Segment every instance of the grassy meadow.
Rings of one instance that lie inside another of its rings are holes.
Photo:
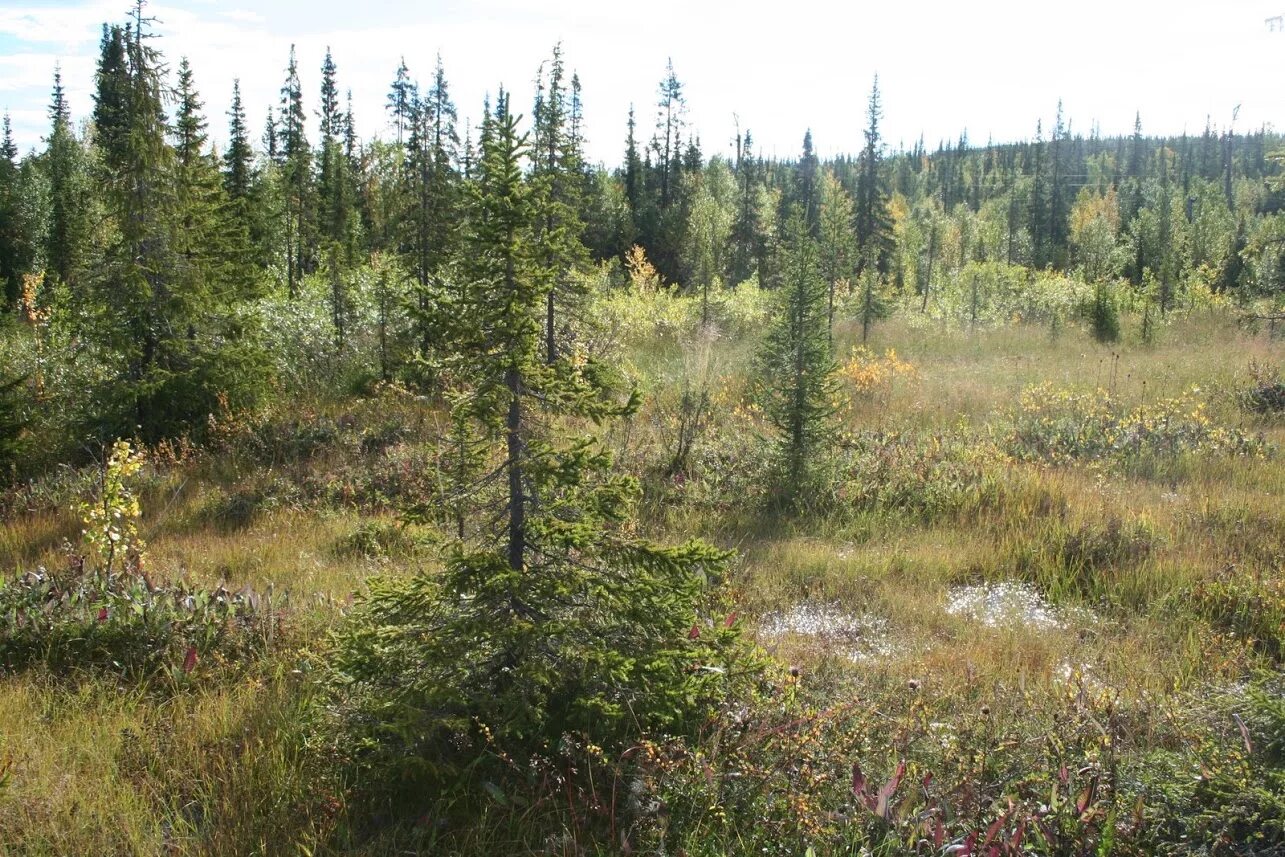
[[[740,624],[768,657],[770,680],[754,700],[733,701],[696,742],[645,741],[628,760],[584,756],[587,771],[532,803],[497,796],[463,826],[430,794],[414,823],[358,811],[350,782],[312,728],[328,634],[373,577],[434,571],[444,537],[438,522],[406,523],[402,510],[432,489],[446,419],[437,403],[390,385],[351,398],[294,401],[253,419],[226,416],[206,449],[171,443],[148,451],[136,481],[149,580],[242,599],[254,608],[253,640],[136,682],[110,664],[57,670],[38,664],[0,676],[0,855],[597,854],[1279,853],[1285,846],[1285,681],[1285,419],[1253,398],[1285,359],[1285,341],[1215,306],[1175,314],[1142,342],[1138,317],[1125,313],[1121,342],[1099,345],[1080,321],[959,323],[903,311],[876,325],[863,349],[859,322],[838,324],[833,454],[804,513],[775,514],[762,477],[773,444],[753,393],[753,357],[767,308],[759,296],[720,296],[712,328],[698,330],[699,298],[640,295],[605,299],[601,331],[645,395],[640,411],[605,436],[620,466],[641,480],[640,529],[667,542],[698,535],[734,552],[725,622]],[[62,469],[3,496],[0,566],[17,574],[58,573],[79,550],[83,497],[92,496],[96,469]]]

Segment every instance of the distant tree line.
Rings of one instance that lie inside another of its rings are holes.
[[[43,147],[20,158],[6,117],[0,155],[0,283],[9,318],[55,312],[64,340],[97,362],[99,431],[155,438],[196,429],[214,408],[250,405],[268,388],[260,301],[324,302],[334,352],[348,348],[354,321],[353,283],[373,271],[379,285],[380,374],[386,378],[413,365],[426,384],[443,338],[441,305],[468,273],[467,224],[481,215],[477,171],[495,122],[463,127],[439,56],[422,84],[403,59],[394,70],[386,102],[388,139],[360,140],[337,58],[325,52],[319,93],[303,93],[293,48],[261,136],[249,129],[239,83],[234,83],[224,148],[215,151],[193,70],[184,59],[171,70],[156,45],[152,23],[140,2],[127,22],[103,26],[92,106],[79,128],[56,70]],[[857,294],[865,330],[889,292],[916,296],[925,311],[949,277],[973,263],[1066,271],[1092,282],[1126,282],[1152,296],[1157,313],[1167,312],[1191,283],[1238,296],[1280,299],[1285,281],[1281,138],[1273,133],[1207,126],[1199,136],[1146,137],[1140,116],[1130,137],[1073,131],[1059,104],[1051,127],[1037,122],[1031,141],[976,146],[968,138],[891,152],[882,137],[879,81],[870,90],[864,139],[849,141],[857,153],[822,162],[807,131],[797,159],[766,159],[756,149],[751,131],[738,129],[732,158],[706,156],[687,118],[684,86],[670,63],[647,111],[629,110],[619,166],[592,165],[586,158],[581,82],[556,45],[538,73],[519,169],[540,209],[533,243],[550,284],[541,307],[542,353],[551,365],[568,349],[584,296],[581,273],[595,265],[615,266],[639,246],[664,284],[704,295],[725,288],[789,286],[801,234],[816,246],[806,267],[825,283],[825,315],[832,328],[837,298]]]

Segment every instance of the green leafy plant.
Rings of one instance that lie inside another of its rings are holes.
[[[1271,450],[1265,438],[1237,428],[1217,425],[1208,414],[1204,403],[1197,400],[1194,392],[1130,408],[1103,390],[1082,394],[1043,383],[1023,390],[1020,410],[1012,415],[1004,445],[1017,459],[1057,464],[1080,460],[1124,463],[1146,457],[1174,457],[1189,453],[1256,456],[1264,456]]]
[[[1249,384],[1240,391],[1238,396],[1241,407],[1250,412],[1266,415],[1285,413],[1285,382],[1282,378],[1279,368],[1271,365],[1251,362],[1249,369]]]
[[[142,574],[103,575],[73,567],[66,575],[55,576],[43,570],[12,577],[0,584],[0,670],[16,673],[39,666],[60,677],[101,671],[137,681],[179,680],[197,670],[242,664],[265,649],[277,630],[268,600],[249,589],[234,593],[182,585],[159,587]]]
[[[118,558],[122,558],[129,569],[141,568],[145,545],[138,532],[141,508],[129,481],[143,468],[144,456],[126,441],[117,440],[101,466],[94,496],[81,502],[78,507],[83,525],[83,542],[91,565],[100,575],[109,576],[115,571]]]
[[[21,377],[7,377],[0,374],[0,479],[4,476],[7,469],[17,461],[21,446],[21,439],[28,421],[25,415],[21,395],[25,379]]]

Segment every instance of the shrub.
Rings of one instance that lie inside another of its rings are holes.
[[[20,448],[20,440],[27,423],[20,396],[24,379],[20,377],[9,378],[0,373],[0,480],[4,480],[11,465],[17,461]]]
[[[118,558],[130,569],[140,568],[144,544],[138,533],[138,521],[141,516],[141,507],[128,481],[143,467],[144,455],[132,449],[128,442],[121,440],[116,442],[101,468],[94,496],[78,505],[83,525],[83,542],[93,566],[100,574],[109,577],[114,572]]]
[[[233,594],[224,589],[205,590],[180,584],[169,588],[153,585],[144,574],[105,575],[74,568],[61,579],[42,570],[17,576],[0,583],[0,671],[18,672],[42,665],[55,675],[68,676],[85,671],[108,672],[130,680],[176,679],[210,660],[217,664],[238,664],[265,649],[276,627],[268,605],[249,588]]]
[[[1099,283],[1094,287],[1093,298],[1088,310],[1088,316],[1094,338],[1100,343],[1114,343],[1120,339],[1120,328],[1119,313],[1110,287],[1105,283]]]
[[[887,393],[899,379],[913,383],[919,380],[919,374],[914,365],[898,357],[894,349],[887,349],[881,358],[864,345],[853,348],[850,358],[839,367],[838,374],[840,379],[848,384],[857,397],[870,398],[879,393]]]
[[[1221,735],[1207,737],[1199,747],[1198,776],[1190,777],[1191,766],[1174,764],[1170,754],[1160,754],[1146,773],[1152,794],[1147,797],[1153,815],[1159,822],[1151,832],[1156,844],[1183,843],[1185,853],[1241,855],[1279,855],[1285,847],[1285,738],[1285,685],[1279,673],[1261,674],[1232,696],[1230,706],[1220,701],[1216,707]],[[1169,849],[1147,853],[1180,853]]]
[[[1193,392],[1129,409],[1101,388],[1093,393],[1077,393],[1044,383],[1022,391],[1020,411],[1010,417],[1005,446],[1016,459],[1058,464],[1081,460],[1123,463],[1146,457],[1174,457],[1189,453],[1264,456],[1269,448],[1264,438],[1235,428],[1215,425]]]
[[[1285,662],[1285,579],[1251,575],[1230,569],[1227,573],[1198,585],[1194,592],[1194,599],[1198,609],[1216,626],[1236,634],[1277,663]]]
[[[976,508],[997,497],[1005,472],[1005,459],[993,445],[956,433],[928,434],[867,431],[849,438],[838,460],[837,500],[841,505],[861,510],[901,515],[909,513],[926,519]]]
[[[1249,369],[1250,381],[1246,388],[1240,391],[1238,398],[1242,408],[1253,413],[1268,415],[1277,415],[1285,413],[1285,384],[1277,367],[1251,362]]]
[[[760,667],[741,638],[739,624],[701,596],[706,577],[718,577],[725,554],[697,544],[653,555],[654,566],[632,585],[623,578],[613,592],[595,594],[595,609],[576,606],[588,596],[568,593],[566,607],[555,614],[504,623],[474,615],[470,605],[456,603],[437,574],[377,578],[334,637],[325,672],[325,715],[321,738],[366,796],[396,803],[409,795],[441,794],[443,812],[471,814],[488,794],[505,805],[529,805],[558,792],[553,775],[584,785],[573,763],[582,749],[614,757],[645,735],[692,735],[734,690],[757,678]],[[473,569],[478,604],[513,586],[513,571],[493,562]],[[451,569],[484,561],[485,555],[450,559]]]
[[[414,556],[432,541],[428,536],[403,523],[383,520],[365,520],[355,530],[342,538],[334,545],[337,556],[356,556],[374,559],[400,559]]]

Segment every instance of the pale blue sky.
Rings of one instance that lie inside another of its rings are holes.
[[[729,152],[737,116],[767,155],[794,155],[808,126],[823,155],[860,148],[866,95],[877,70],[885,97],[885,138],[894,146],[924,135],[930,146],[967,128],[973,143],[1031,137],[1038,118],[1049,125],[1060,97],[1076,131],[1128,132],[1139,109],[1147,132],[1202,132],[1207,114],[1224,127],[1239,103],[1238,129],[1285,125],[1285,33],[1269,31],[1264,18],[1285,12],[1285,0],[1186,2],[1091,0],[1053,4],[1000,0],[810,4],[668,0],[624,4],[587,0],[429,0],[420,3],[214,0],[156,0],[147,8],[161,22],[159,46],[174,67],[181,55],[189,56],[216,138],[222,138],[232,79],[239,76],[256,139],[269,104],[276,105],[290,45],[296,42],[305,93],[314,109],[325,47],[332,47],[342,89],[352,88],[359,130],[364,138],[389,133],[383,103],[397,64],[404,54],[414,76],[427,80],[440,50],[461,117],[478,117],[484,94],[502,83],[513,93],[515,106],[527,113],[537,68],[557,40],[582,79],[591,157],[615,165],[621,157],[628,106],[635,103],[642,136],[651,135],[656,87],[669,56],[686,87],[690,116],[708,154]],[[102,22],[123,20],[130,0],[0,0],[0,109],[10,111],[21,149],[40,145],[54,63],[60,61],[75,117],[83,119],[91,109],[92,76]]]

